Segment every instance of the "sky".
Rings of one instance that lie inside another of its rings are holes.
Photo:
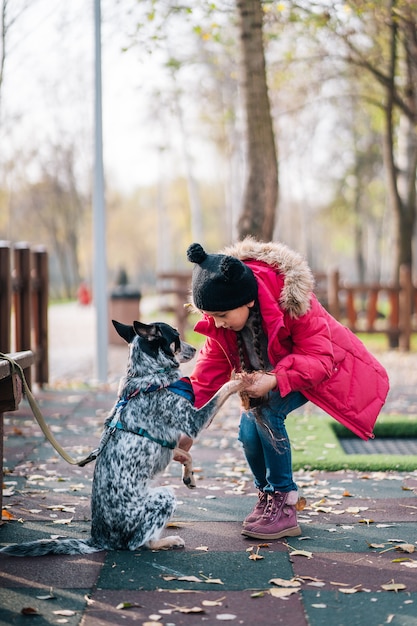
[[[71,134],[78,136],[86,151],[91,150],[94,103],[94,0],[72,0],[68,2],[53,0],[31,0],[11,28],[6,62],[3,95],[2,120],[8,120],[6,136],[1,137],[3,145],[35,146],[41,150],[44,139]],[[179,134],[175,121],[167,127],[159,123],[158,107],[151,97],[152,90],[166,86],[166,77],[159,64],[157,54],[150,55],[138,46],[122,53],[122,48],[130,44],[128,32],[134,24],[127,11],[128,2],[123,4],[123,12],[116,0],[102,0],[102,78],[104,163],[106,175],[115,187],[128,191],[138,186],[155,183],[161,174],[162,148],[169,145],[181,153]],[[198,155],[201,151],[201,139],[194,137],[195,165],[199,173],[210,177],[212,158],[199,161]],[[181,159],[175,158],[168,161],[173,174],[181,165]],[[205,143],[204,154],[210,156],[210,147]],[[9,4],[16,10],[16,1]],[[167,160],[164,156],[163,162],[166,169]]]

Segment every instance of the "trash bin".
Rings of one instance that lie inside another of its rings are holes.
[[[112,323],[113,318],[119,322],[131,325],[135,319],[140,320],[140,307],[141,293],[137,288],[127,285],[120,285],[111,290],[109,301],[109,343],[117,345],[126,345],[125,341],[118,335]]]

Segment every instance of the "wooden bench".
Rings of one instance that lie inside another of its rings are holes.
[[[1,463],[0,468],[0,483],[1,487],[0,494],[0,512],[2,509],[3,469],[3,449],[4,427],[4,420],[3,416],[4,412],[13,411],[17,410],[22,397],[22,382],[18,373],[12,373],[12,366],[7,360],[0,358],[0,459]],[[24,370],[28,368],[35,363],[35,357],[32,351],[29,350],[20,352],[7,354]]]

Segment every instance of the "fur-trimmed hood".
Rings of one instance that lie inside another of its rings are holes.
[[[311,270],[304,258],[298,253],[292,250],[284,244],[277,242],[260,242],[251,237],[247,237],[242,241],[238,242],[223,249],[220,253],[235,257],[242,261],[260,261],[278,269],[284,277],[284,286],[281,293],[280,306],[292,317],[299,317],[307,312],[310,307],[310,299],[314,286],[315,281]]]

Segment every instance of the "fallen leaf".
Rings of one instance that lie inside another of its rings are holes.
[[[226,596],[222,597],[217,600],[203,600],[202,603],[203,606],[222,606],[222,601],[226,599]]]
[[[2,509],[2,512],[1,519],[6,520],[10,520],[14,517],[12,513],[11,513],[7,510],[6,509]],[[4,496],[4,491],[3,494]]]
[[[250,560],[254,560],[255,561],[264,559],[264,557],[263,556],[258,554],[259,553],[251,553],[249,557]]]
[[[199,613],[203,614],[206,612],[203,608],[196,606],[190,608],[186,607],[181,607],[173,605],[175,606],[173,607],[175,612],[179,612],[184,614]]]
[[[386,591],[393,591],[398,592],[398,591],[406,589],[406,585],[392,581],[391,583],[382,585],[381,584],[381,588]]]
[[[59,610],[53,611],[53,614],[63,616],[71,616],[76,615],[76,612],[72,610],[68,610],[63,609]]]
[[[300,550],[293,550],[289,555],[290,557],[295,556],[303,556],[309,559],[311,559],[313,555],[313,553],[308,551]]]
[[[69,518],[65,519],[53,520],[53,523],[56,524],[68,525],[72,522],[73,518]]]
[[[268,590],[271,596],[281,598],[288,597],[293,594],[298,592],[299,588],[272,588]]]
[[[233,614],[225,613],[224,614],[220,614],[216,615],[216,619],[220,621],[231,621],[235,619],[236,619],[237,616]]]
[[[51,600],[56,599],[56,596],[54,594],[53,596],[52,589],[50,593],[46,595],[42,595],[36,596],[37,599],[44,600]]]
[[[123,610],[138,607],[142,606],[141,605],[129,602],[121,602],[123,603],[119,603],[116,607],[117,610]]]
[[[291,579],[273,578],[269,580],[269,583],[281,587],[300,587],[301,583],[297,580]]]
[[[342,497],[353,497],[351,493],[347,490],[345,490],[342,495]]]
[[[349,594],[353,594],[359,592],[363,591],[362,590],[361,586],[357,586],[355,587],[345,588],[341,588],[338,590],[340,593]]]
[[[218,584],[222,585],[225,583],[220,579],[205,578],[204,581],[199,581],[202,582],[203,582],[211,584]]]
[[[21,614],[26,615],[40,615],[39,611],[35,608],[31,607],[25,607],[21,609]]]
[[[370,525],[368,524],[374,523],[374,520],[372,519],[361,519],[360,518],[359,523]]]
[[[297,502],[295,506],[297,511],[303,511],[307,504],[307,502],[306,498],[301,496],[302,497],[299,497]]]
[[[165,575],[167,576],[162,576],[163,580],[168,581],[176,580],[190,582],[196,582],[201,583],[202,581],[201,579],[195,576],[183,576],[177,577],[179,576]]]
[[[415,546],[412,544],[406,543],[404,543],[399,545],[394,549],[409,553],[413,553],[415,550]]]
[[[208,552],[209,548],[206,546],[198,546],[200,547],[196,547],[195,550]]]

